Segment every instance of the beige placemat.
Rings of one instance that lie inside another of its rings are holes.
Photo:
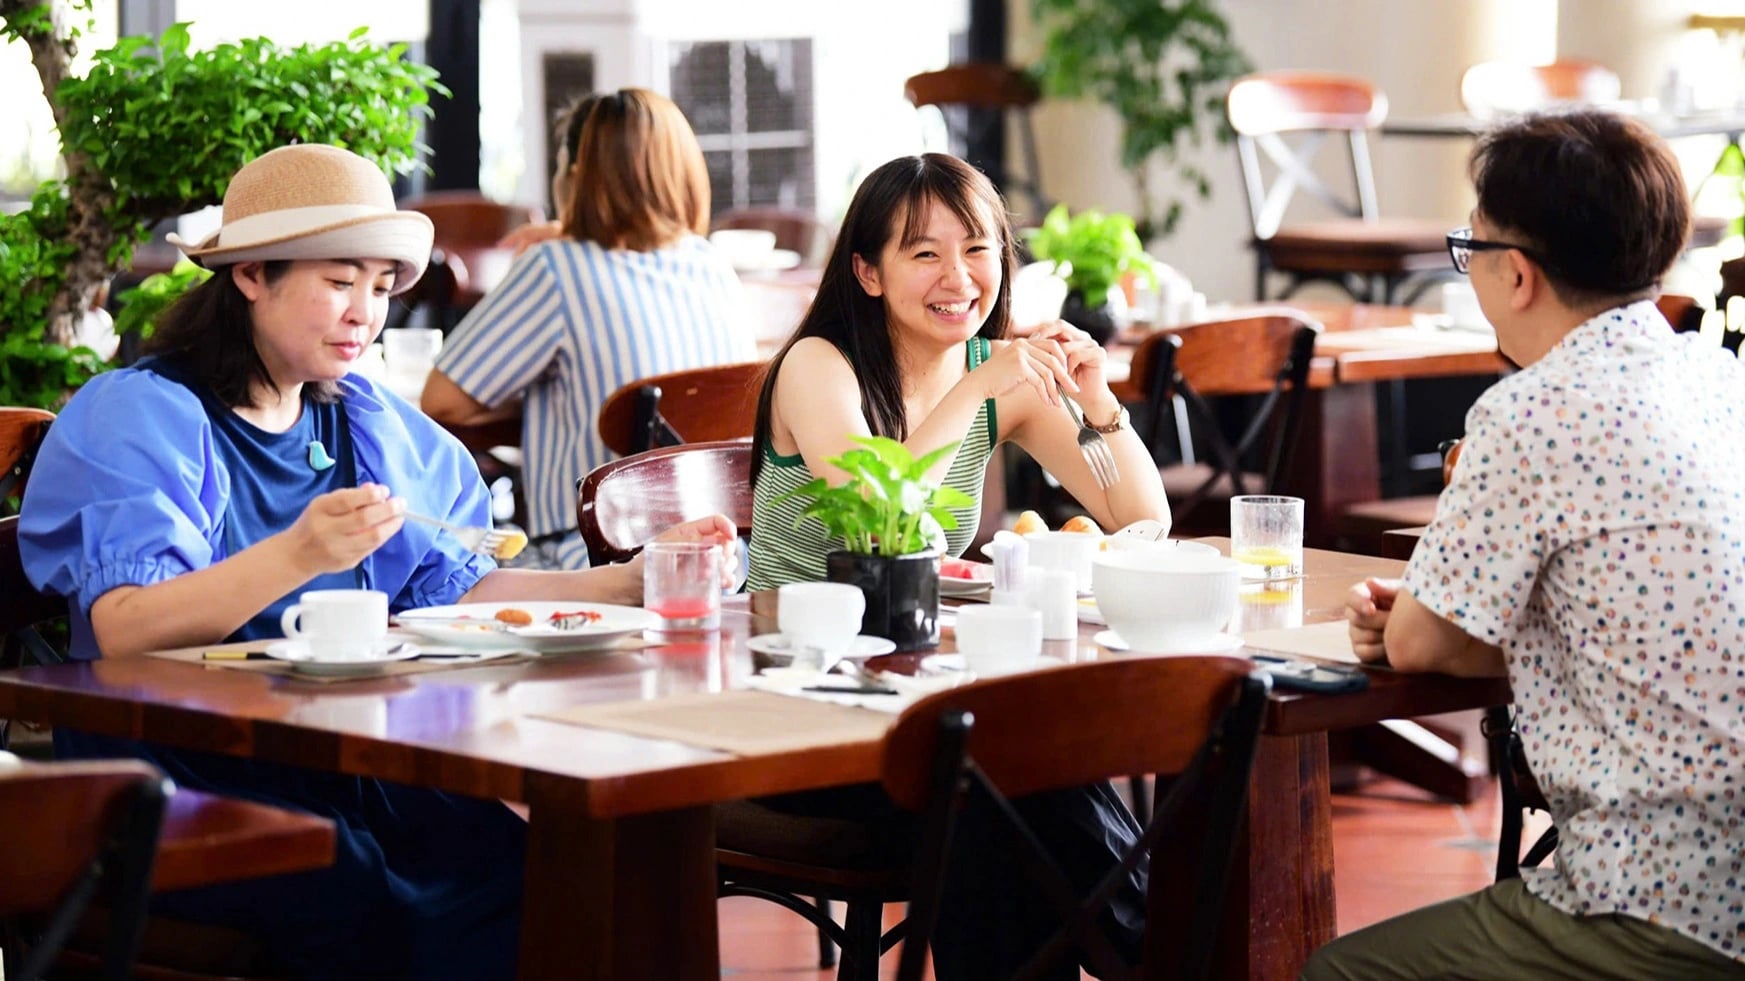
[[[1328,661],[1356,664],[1360,663],[1352,651],[1347,624],[1343,619],[1299,627],[1259,630],[1243,634],[1242,639],[1248,648],[1269,652],[1302,656]]]
[[[870,710],[757,691],[737,690],[724,692],[688,694],[648,701],[628,701],[585,705],[536,716],[564,723],[675,741],[745,756],[768,754],[826,746],[871,742],[882,739],[894,717]]]

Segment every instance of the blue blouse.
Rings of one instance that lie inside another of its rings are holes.
[[[342,380],[339,406],[307,406],[297,426],[285,434],[265,433],[149,362],[99,376],[83,386],[54,422],[37,459],[20,520],[20,548],[26,573],[38,589],[69,597],[73,658],[99,657],[88,617],[95,599],[117,586],[152,584],[211,565],[289,526],[314,496],[337,487],[348,477],[384,485],[414,510],[459,524],[489,525],[489,495],[470,456],[454,437],[399,397],[354,374]],[[365,585],[388,593],[391,611],[453,603],[496,565],[432,527],[410,523],[353,571],[320,578],[293,591],[237,633],[233,640],[279,635],[277,612],[308,587]],[[316,472],[306,460],[312,439],[343,465]]]

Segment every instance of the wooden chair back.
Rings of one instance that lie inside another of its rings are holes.
[[[1270,684],[1248,661],[1232,658],[1170,658],[1103,662],[982,682],[927,697],[903,713],[885,738],[882,785],[897,805],[923,813],[907,929],[897,977],[918,980],[938,911],[955,816],[968,795],[987,798],[1011,835],[1012,855],[1056,903],[1062,925],[1053,938],[1038,938],[1034,969],[1065,953],[1068,938],[1082,945],[1096,974],[1107,979],[1134,976],[1096,926],[1097,915],[1130,869],[1147,860],[1151,866],[1144,977],[1202,977],[1209,965],[1224,887]],[[1083,902],[1007,801],[1011,797],[1081,785],[1133,773],[1177,775],[1125,863]],[[1177,888],[1183,876],[1194,876],[1195,889]]]
[[[26,478],[38,448],[54,418],[54,414],[45,410],[27,407],[3,406],[0,410],[0,500],[16,499],[22,495]]]
[[[7,977],[38,978],[49,968],[94,899],[109,908],[110,924],[103,956],[103,977],[118,980],[129,977],[144,926],[158,838],[171,785],[155,768],[138,761],[100,761],[18,766],[0,774],[0,857],[0,916],[47,913],[43,929],[27,951],[5,950]]]
[[[1461,101],[1468,112],[1482,118],[1525,111],[1557,103],[1603,103],[1617,101],[1621,92],[1621,82],[1617,73],[1596,62],[1580,59],[1561,59],[1548,64],[1533,66],[1497,61],[1476,64],[1464,71],[1460,84]]]
[[[626,456],[658,447],[693,442],[710,442],[750,437],[754,430],[756,406],[766,362],[744,362],[668,373],[635,381],[618,389],[602,404],[597,423],[603,442],[614,452]]]
[[[1676,332],[1687,332],[1700,330],[1704,311],[1699,307],[1695,298],[1686,295],[1663,293],[1656,300],[1656,307]]]
[[[802,268],[820,268],[828,256],[834,237],[834,231],[813,212],[808,210],[771,207],[749,207],[724,210],[710,221],[712,229],[753,229],[770,231],[776,235],[775,247],[792,251],[800,255]]]
[[[1227,117],[1235,132],[1240,165],[1255,239],[1269,240],[1282,224],[1286,210],[1299,189],[1311,194],[1343,216],[1373,220],[1379,216],[1366,132],[1380,125],[1387,113],[1387,98],[1365,79],[1352,76],[1322,73],[1283,71],[1251,74],[1233,84],[1226,98]],[[1354,195],[1334,191],[1313,169],[1313,159],[1328,137],[1342,134],[1349,150]],[[1271,162],[1274,175],[1269,181],[1262,157]]]
[[[578,524],[592,564],[623,561],[635,555],[646,543],[671,525],[720,512],[735,521],[742,538],[749,538],[752,520],[752,493],[750,479],[752,446],[749,438],[656,448],[601,465],[581,480],[577,508]]]
[[[1227,481],[1237,494],[1275,493],[1296,441],[1319,324],[1288,312],[1204,324],[1153,334],[1142,343],[1132,362],[1132,375],[1146,395],[1146,431],[1155,459],[1163,459],[1162,437],[1167,413],[1179,396],[1210,469],[1204,481],[1180,502],[1171,502],[1178,521],[1206,501],[1220,482]],[[1235,435],[1226,433],[1208,398],[1232,395],[1262,396],[1252,414]],[[1258,453],[1265,459],[1261,487],[1251,487],[1245,462]]]
[[[955,139],[974,143],[985,134],[983,128],[1009,111],[1017,118],[1020,150],[1024,159],[1024,177],[1006,180],[1010,191],[1029,195],[1035,210],[1034,220],[1038,222],[1050,205],[1042,191],[1039,160],[1033,125],[1029,111],[1040,98],[1040,92],[1033,80],[1022,70],[1000,63],[972,62],[911,76],[905,83],[905,96],[917,109],[932,106],[941,110],[948,130]],[[988,114],[975,114],[966,122],[945,111],[956,107],[993,111]]]
[[[543,220],[543,210],[536,206],[501,203],[473,190],[436,191],[400,202],[403,209],[421,212],[432,220],[437,245],[458,244],[480,246],[494,246],[505,234],[522,225]]]

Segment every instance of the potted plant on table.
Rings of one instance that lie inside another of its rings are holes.
[[[917,458],[900,442],[886,437],[852,437],[861,446],[825,461],[849,474],[849,481],[834,487],[820,477],[778,498],[812,498],[797,522],[812,518],[822,523],[831,537],[844,545],[827,556],[827,579],[857,586],[867,595],[861,633],[890,638],[902,651],[930,647],[938,644],[938,573],[944,530],[957,527],[949,508],[974,505],[972,497],[928,478],[928,472],[957,449],[955,441]]]
[[[1111,303],[1112,291],[1125,274],[1133,274],[1155,288],[1157,279],[1153,264],[1138,235],[1133,220],[1126,215],[1087,209],[1069,217],[1065,205],[1058,205],[1048,213],[1040,227],[1024,231],[1032,255],[1039,260],[1056,262],[1070,290],[1060,316],[1104,343],[1115,331],[1115,315]]]

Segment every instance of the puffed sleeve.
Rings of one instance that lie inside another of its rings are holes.
[[[498,407],[531,387],[546,371],[554,355],[554,324],[564,316],[561,287],[552,263],[565,243],[545,243],[518,256],[503,280],[471,310],[448,338],[435,366],[467,394],[487,407]]]
[[[470,454],[458,440],[402,398],[354,374],[341,382],[361,481],[378,483],[406,501],[409,510],[463,526],[491,526],[490,494]],[[392,612],[455,603],[485,575],[497,567],[492,559],[466,551],[451,534],[424,524],[410,521],[371,557],[372,587],[388,592]]]
[[[98,376],[80,390],[53,423],[30,476],[19,525],[21,555],[27,576],[40,590],[74,598],[80,618],[87,618],[95,600],[118,585],[146,586],[210,565],[229,482],[217,460],[208,420],[197,396],[182,386],[149,371],[126,369]]]

